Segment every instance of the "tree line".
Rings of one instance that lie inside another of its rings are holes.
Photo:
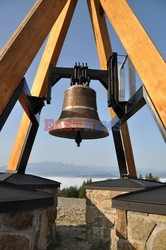
[[[92,182],[92,179],[90,178],[83,182],[81,186],[79,187],[75,186],[71,186],[67,188],[59,189],[58,192],[58,197],[62,197],[77,198],[86,198],[86,190],[84,186],[84,185]],[[139,178],[140,179],[144,179],[154,181],[160,181],[158,176],[153,176],[153,174],[152,173],[148,173],[147,175],[146,173],[145,179],[140,173]]]
[[[83,184],[79,187],[75,186],[71,186],[67,188],[63,188],[62,191],[60,188],[58,191],[58,196],[61,197],[77,198],[85,198],[86,196],[86,190],[84,186],[84,185],[92,182],[92,181],[91,177],[90,179],[88,179],[82,183]]]

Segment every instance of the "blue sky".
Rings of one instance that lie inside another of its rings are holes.
[[[80,148],[77,148],[74,141],[53,137],[44,131],[44,119],[52,119],[57,120],[61,111],[63,99],[63,94],[66,88],[69,87],[69,80],[62,79],[52,90],[52,101],[51,105],[46,105],[43,109],[40,121],[40,126],[29,161],[29,162],[52,161],[57,161],[72,163],[82,165],[103,165],[118,168],[112,135],[104,139],[88,141],[83,141]],[[163,139],[147,107],[144,107],[128,121],[135,159],[137,169],[143,168],[160,169],[164,169],[166,160],[165,148],[165,144]],[[59,59],[57,66],[66,67],[73,67],[76,62],[87,62],[90,68],[99,68],[99,64],[91,25],[88,13],[87,5],[85,0],[79,0]],[[129,3],[151,38],[162,55],[166,60],[166,35],[165,31],[166,23],[166,16],[165,12],[166,6],[166,1],[162,0],[147,0],[143,1],[129,0]],[[2,48],[15,30],[34,3],[34,0],[23,1],[21,0],[0,0],[0,48]],[[0,165],[6,165],[11,151],[23,111],[18,103],[11,114],[0,135]],[[99,82],[91,82],[91,87],[95,89],[97,93],[97,102],[99,115],[101,120],[109,122],[110,118],[107,106],[107,101],[104,89]],[[28,83],[29,87],[31,87],[42,53],[44,46],[42,46],[26,74],[26,79]],[[113,50],[119,54],[125,54],[125,51],[108,20],[107,19]],[[139,77],[137,77],[137,84],[139,87],[141,83]]]

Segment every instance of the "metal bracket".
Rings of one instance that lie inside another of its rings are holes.
[[[117,53],[112,53],[112,54],[109,59],[107,65],[109,74],[108,81],[108,107],[112,107],[114,111],[120,119],[125,113],[127,101],[126,103],[125,101],[121,102],[119,100],[119,88],[117,64]]]
[[[25,78],[22,78],[22,79],[15,92],[14,93],[7,106],[0,118],[0,130],[1,130],[5,123],[13,108],[17,101],[18,100],[19,100],[24,110],[27,114],[29,118],[33,124],[38,124],[38,119],[36,116],[36,115],[41,109],[44,105],[44,99],[39,97],[32,97],[29,89]]]
[[[126,102],[120,102],[119,99],[119,88],[118,84],[117,63],[117,53],[112,53],[112,54],[109,59],[107,64],[108,68],[107,70],[99,70],[89,69],[86,63],[84,66],[84,64],[80,65],[80,63],[76,63],[74,67],[74,68],[53,67],[53,65],[50,65],[49,76],[48,91],[46,99],[48,104],[50,104],[51,100],[51,87],[52,87],[62,78],[70,78],[71,80],[71,86],[77,84],[81,84],[85,85],[85,84],[89,86],[90,80],[98,80],[108,92],[108,107],[112,107],[115,112],[119,118],[123,118],[121,117],[125,114],[126,106]]]
[[[78,66],[76,62],[74,69],[74,74],[71,78],[71,83],[70,85],[72,86],[77,84],[78,86],[78,84],[81,85],[85,85],[89,86],[90,80],[89,76],[88,75],[88,67],[86,62],[85,67],[83,63],[81,67],[80,63],[79,62]]]
[[[46,96],[47,103],[51,104],[50,103],[51,99],[51,92],[50,88],[51,88],[62,78],[67,78],[71,79],[71,85],[78,84],[89,84],[90,80],[99,80],[106,90],[108,89],[108,83],[109,71],[107,70],[99,70],[89,69],[87,65],[87,64],[81,66],[80,64],[75,64],[75,66],[74,68],[54,67],[52,66],[54,65],[50,65],[49,76],[49,80],[47,98]]]
[[[39,112],[43,107],[45,105],[44,102],[44,98],[40,97],[32,96],[27,96],[28,99],[33,110],[34,114],[40,113]]]
[[[144,87],[142,87],[127,101],[119,101],[119,86],[117,64],[117,53],[112,53],[108,61],[107,66],[107,70],[97,70],[89,69],[86,64],[81,65],[76,63],[74,68],[61,68],[50,66],[49,86],[53,87],[61,78],[71,78],[71,85],[80,84],[89,84],[90,80],[98,80],[104,87],[108,92],[108,107],[112,107],[117,116],[112,120],[112,129],[115,146],[117,154],[119,167],[121,176],[127,176],[128,173],[125,156],[122,136],[121,131],[121,124],[131,117],[133,115],[141,108],[147,103],[148,104],[150,103],[148,98],[145,98]],[[166,134],[163,128],[162,124],[160,124],[160,130],[166,139],[165,133]],[[154,115],[154,111],[151,108],[152,112]],[[127,58],[126,55],[124,64]],[[51,96],[48,97],[51,98]]]

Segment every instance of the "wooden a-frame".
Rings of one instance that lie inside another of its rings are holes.
[[[31,11],[20,25],[15,33],[1,52],[0,71],[0,77],[1,81],[0,88],[0,98],[1,102],[0,111],[0,115],[2,115],[20,82],[48,33],[50,33],[32,88],[31,93],[34,96],[42,96],[46,94],[48,71],[50,64],[56,65],[74,10],[78,0],[37,0]],[[107,68],[107,61],[112,51],[110,41],[104,16],[104,11],[118,35],[125,49],[136,69],[142,81],[160,121],[165,130],[166,124],[166,113],[165,109],[166,105],[166,67],[165,62],[146,33],[128,4],[126,0],[87,0],[99,59],[102,70]],[[24,113],[20,126],[9,162],[7,169],[9,171],[16,171],[20,173],[24,173],[31,149],[38,127],[33,126],[27,114]],[[126,122],[121,126],[121,130],[116,135],[121,142],[129,177],[136,177],[135,165],[127,123]],[[25,150],[31,136],[31,144],[25,155]],[[110,109],[112,119],[116,116],[112,109]]]

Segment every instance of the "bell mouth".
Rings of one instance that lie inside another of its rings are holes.
[[[52,127],[49,132],[51,135],[59,137],[71,139],[75,139],[78,133],[79,132],[82,139],[97,139],[106,137],[110,134],[109,133],[107,129],[100,120],[91,119],[87,119],[77,118],[73,119],[65,118],[67,119],[59,120],[58,120]]]

